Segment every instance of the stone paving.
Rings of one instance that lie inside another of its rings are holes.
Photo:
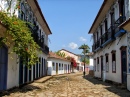
[[[98,80],[93,78],[93,77],[87,75],[86,77],[83,77],[82,74],[77,74],[73,73],[75,74],[71,74],[55,76],[49,80],[43,83],[42,82],[40,83],[35,82],[31,84],[25,86],[20,89],[15,89],[7,92],[6,95],[2,95],[5,97],[39,97],[130,97],[130,92],[128,90],[124,89],[122,89],[114,85],[109,84]]]

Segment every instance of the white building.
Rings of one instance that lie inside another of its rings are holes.
[[[29,22],[35,26],[30,26],[28,25],[30,29],[32,32],[32,36],[34,37],[34,41],[41,47],[42,52],[40,53],[39,54],[39,63],[36,64],[29,69],[23,63],[22,59],[18,58],[18,57],[15,53],[9,54],[8,53],[12,51],[13,46],[12,45],[9,49],[8,46],[9,45],[4,45],[1,47],[0,48],[0,57],[1,55],[0,62],[0,91],[12,88],[26,83],[30,82],[43,76],[46,76],[47,74],[47,56],[49,52],[48,41],[48,35],[51,34],[50,28],[49,28],[47,23],[42,13],[37,0],[21,0],[20,5],[20,9],[15,11],[15,13],[17,16],[19,18],[25,21]],[[6,10],[7,6],[7,2],[4,1],[6,0],[1,0],[0,3],[0,10]],[[6,29],[3,25],[3,24],[0,23],[0,39]],[[15,7],[17,0],[13,0],[12,2],[13,2],[11,6],[11,12],[12,12],[14,7]],[[20,61],[19,62],[19,63],[16,62]]]
[[[60,49],[62,50],[58,50],[63,53],[64,52],[66,56],[65,57],[69,56],[70,57],[74,58],[77,64],[77,66],[78,67],[74,68],[74,72],[76,72],[80,70],[78,69],[83,67],[81,65],[82,62],[80,60],[80,56],[69,51],[65,49]],[[80,67],[80,66],[81,66],[82,67]]]
[[[49,52],[49,56],[47,61],[48,65],[48,69],[47,74],[50,75],[55,75],[69,73],[71,72],[71,64],[70,60],[68,60],[59,56],[52,52]]]
[[[93,56],[93,52],[88,53],[87,55],[89,58],[89,70],[93,70],[93,65],[94,67],[93,60],[94,62]]]
[[[128,22],[130,15],[130,0],[104,0],[104,1],[93,23],[89,31],[89,34],[93,34],[93,46],[92,46],[94,54],[94,62],[95,72],[95,76],[103,79],[103,81],[108,80],[115,82],[120,83],[127,85],[127,87],[130,91],[130,64],[130,57],[129,53],[130,49],[130,43],[129,36],[130,38],[129,29]]]

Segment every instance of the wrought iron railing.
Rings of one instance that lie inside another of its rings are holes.
[[[123,23],[126,19],[126,17],[125,16],[121,16],[115,21],[114,25],[115,31],[116,34],[120,29],[118,26]]]

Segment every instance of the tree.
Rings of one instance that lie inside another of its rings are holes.
[[[56,53],[55,51],[56,55],[57,55],[61,57],[65,58],[65,56],[66,56],[64,52],[57,51]]]
[[[77,49],[82,49],[83,51],[82,52],[84,55],[84,61],[85,59],[85,55],[89,52],[89,48],[90,49],[88,45],[84,44],[82,45]],[[83,73],[85,77],[85,60],[84,62],[84,72]]]
[[[38,60],[38,53],[41,51],[39,46],[34,40],[32,36],[32,32],[31,31],[28,27],[27,24],[31,24],[20,19],[15,15],[15,12],[16,10],[21,11],[19,10],[20,6],[20,1],[22,0],[17,0],[15,4],[14,1],[15,0],[1,0],[0,2],[3,1],[7,3],[7,8],[2,8],[2,6],[0,6],[1,11],[0,12],[0,20],[1,24],[5,26],[6,28],[6,32],[5,30],[4,35],[0,36],[2,37],[0,40],[0,44],[6,44],[8,47],[9,49],[12,45],[13,46],[13,50],[8,53],[10,54],[14,52],[18,55],[19,58],[21,58],[22,56],[23,64],[29,67],[32,65],[36,64]]]
[[[80,61],[87,63],[85,64],[89,64],[89,59],[87,58],[83,59]]]

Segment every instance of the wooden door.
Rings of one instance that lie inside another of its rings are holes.
[[[7,86],[7,66],[8,54],[8,50],[5,46],[1,46],[3,47],[0,47],[0,91],[5,90]]]
[[[56,76],[58,73],[58,63],[56,63]]]
[[[127,83],[127,60],[126,49],[122,50],[121,51],[121,65],[122,69],[121,67],[122,79],[122,83],[125,84]]]

